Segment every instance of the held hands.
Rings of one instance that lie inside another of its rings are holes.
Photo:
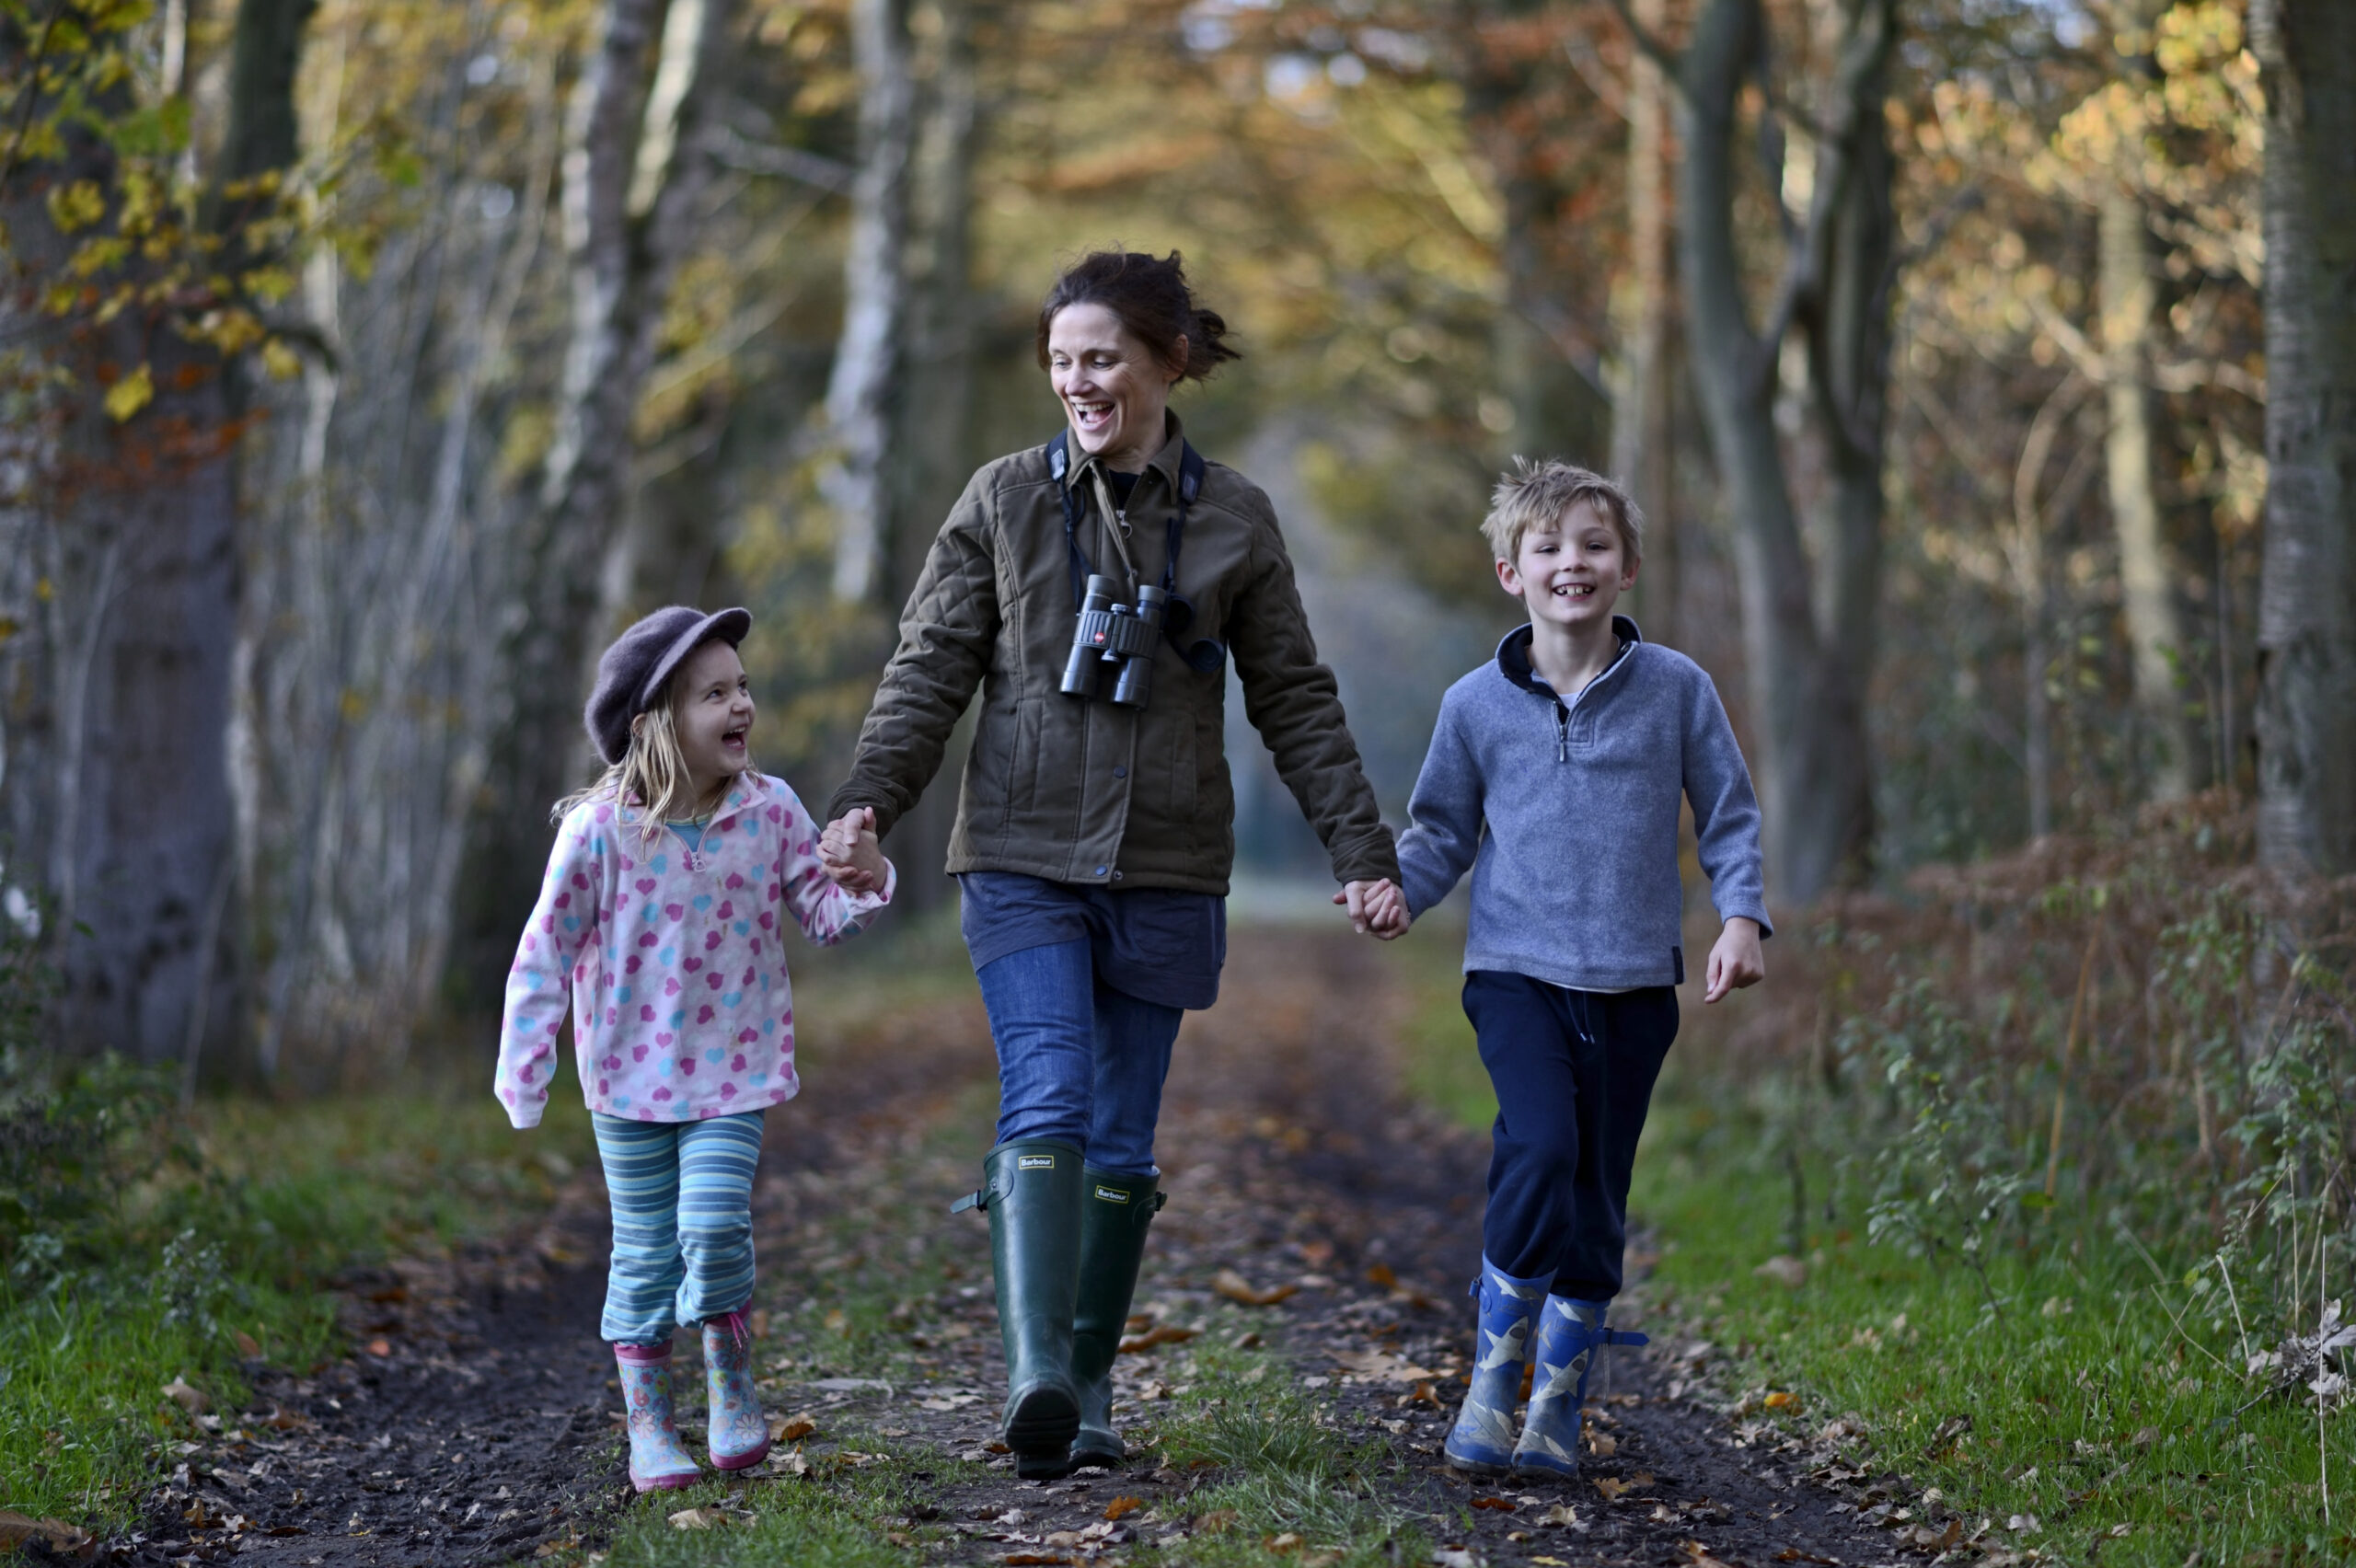
[[[819,849],[824,872],[837,884],[854,894],[881,893],[888,882],[888,865],[881,851],[872,808],[856,808],[826,825],[821,836]]]
[[[1333,895],[1332,903],[1346,907],[1355,930],[1361,934],[1371,934],[1383,940],[1392,940],[1408,931],[1411,921],[1403,891],[1387,877],[1371,882],[1353,881]]]
[[[1749,917],[1737,917],[1728,919],[1708,955],[1704,1004],[1715,1003],[1734,990],[1755,985],[1765,977],[1759,924]]]

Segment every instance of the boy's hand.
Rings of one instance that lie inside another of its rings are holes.
[[[1759,923],[1748,917],[1737,917],[1727,919],[1708,957],[1704,1004],[1716,1003],[1734,989],[1754,986],[1765,977]]]
[[[874,826],[874,813],[871,808],[856,808],[827,825],[821,836],[819,850],[824,871],[835,883],[853,893],[869,894],[881,892],[887,883],[889,872]]]
[[[1411,923],[1403,890],[1385,877],[1372,882],[1353,881],[1333,896],[1333,904],[1346,905],[1355,931],[1390,941],[1405,933]]]

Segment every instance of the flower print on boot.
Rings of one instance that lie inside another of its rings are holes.
[[[708,1381],[708,1437],[712,1463],[722,1471],[741,1470],[757,1465],[770,1451],[771,1437],[757,1399],[751,1370],[750,1338],[743,1312],[736,1311],[706,1320],[701,1327]]]
[[[681,1442],[676,1426],[669,1374],[670,1346],[617,1343],[615,1348],[627,1410],[629,1479],[637,1492],[692,1487],[699,1480],[699,1468]]]

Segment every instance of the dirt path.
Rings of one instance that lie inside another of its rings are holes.
[[[1121,1410],[1136,1455],[1126,1472],[1022,1484],[989,1448],[999,1382],[985,1225],[944,1215],[947,1199],[973,1181],[987,1135],[990,1055],[977,1001],[938,1002],[895,1010],[811,1060],[803,1099],[772,1117],[756,1203],[767,1397],[775,1418],[811,1424],[744,1485],[892,1457],[914,1464],[920,1501],[875,1528],[913,1562],[1188,1562],[1187,1541],[1228,1522],[1189,1500],[1224,1479],[1219,1467],[1171,1468],[1158,1429],[1180,1422],[1190,1378],[1233,1374],[1358,1455],[1352,1480],[1389,1518],[1414,1520],[1442,1564],[1884,1562],[1912,1556],[1915,1531],[1952,1547],[1945,1519],[1868,1528],[1873,1477],[1829,1469],[1834,1453],[1734,1425],[1683,1395],[1699,1382],[1697,1352],[1656,1323],[1649,1351],[1618,1355],[1593,1417],[1599,1449],[1576,1484],[1474,1483],[1445,1468],[1438,1451],[1461,1386],[1486,1143],[1397,1100],[1380,1020],[1395,1011],[1381,951],[1344,935],[1239,932],[1218,1009],[1188,1019],[1170,1088],[1161,1149],[1172,1200],[1156,1228],[1133,1329],[1148,1344],[1119,1363]],[[346,1308],[358,1354],[313,1378],[261,1374],[262,1408],[225,1417],[223,1440],[191,1452],[139,1537],[112,1544],[118,1562],[185,1564],[235,1555],[284,1564],[459,1564],[580,1556],[600,1545],[629,1507],[610,1362],[596,1334],[606,1220],[595,1173],[583,1173],[537,1232],[514,1247],[352,1283]],[[683,1334],[683,1384],[700,1383]]]

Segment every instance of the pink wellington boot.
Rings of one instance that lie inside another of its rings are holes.
[[[701,1330],[708,1380],[708,1436],[712,1464],[723,1471],[742,1470],[759,1464],[771,1449],[771,1437],[757,1399],[751,1370],[750,1335],[741,1310],[705,1320]]]
[[[627,1408],[629,1477],[637,1492],[686,1489],[699,1481],[699,1466],[681,1442],[676,1422],[669,1375],[670,1347],[665,1343],[655,1347],[617,1343],[615,1347]]]

